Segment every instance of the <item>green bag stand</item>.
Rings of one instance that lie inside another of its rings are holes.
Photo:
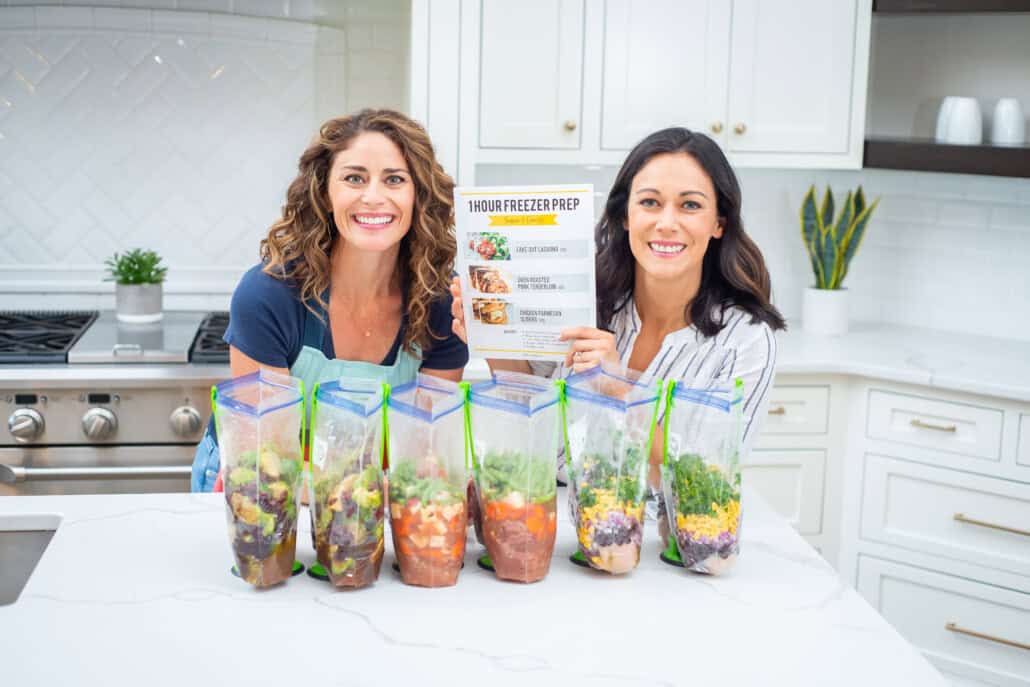
[[[671,535],[668,538],[668,545],[664,551],[660,554],[660,559],[667,564],[679,567],[684,567],[675,539]]]
[[[590,564],[583,553],[578,550],[568,558],[570,561],[575,564],[582,567],[591,568]]]
[[[298,561],[294,561],[291,573],[291,577],[296,576],[300,574],[305,571],[305,566]],[[239,571],[236,565],[233,565],[230,570],[232,575],[238,578],[240,577]]]

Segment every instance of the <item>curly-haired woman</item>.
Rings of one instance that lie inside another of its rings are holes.
[[[245,274],[233,294],[225,339],[230,345],[230,364],[234,378],[262,368],[303,379],[308,389],[318,382],[348,376],[379,379],[397,385],[413,380],[419,371],[458,382],[469,356],[465,343],[452,333],[451,299],[448,289],[457,248],[453,234],[453,182],[437,161],[424,128],[404,115],[390,110],[364,110],[353,115],[327,121],[300,158],[298,175],[289,186],[282,214],[260,245],[261,262]],[[211,489],[218,470],[217,441],[210,430],[199,446],[193,469],[193,491]]]

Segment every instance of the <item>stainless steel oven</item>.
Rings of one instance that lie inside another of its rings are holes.
[[[210,385],[229,376],[228,365],[218,363],[220,352],[205,351],[207,363],[190,363],[198,342],[207,337],[219,347],[220,336],[200,325],[212,319],[203,313],[174,313],[160,326],[128,327],[113,323],[113,316],[103,313],[82,320],[84,328],[69,339],[64,331],[65,361],[3,363],[3,352],[33,335],[35,348],[53,356],[56,345],[37,345],[48,340],[40,328],[23,321],[11,325],[10,313],[0,313],[0,418],[6,418],[6,427],[0,426],[0,495],[178,492],[189,491],[192,457],[210,416]]]

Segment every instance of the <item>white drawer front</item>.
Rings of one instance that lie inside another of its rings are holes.
[[[802,534],[812,535],[821,533],[823,502],[823,491],[826,454],[824,450],[774,450],[754,449],[742,465],[742,480],[756,489],[771,506]]]
[[[999,410],[884,391],[872,390],[869,395],[869,405],[867,433],[869,437],[992,460],[1000,460],[1003,412]]]
[[[861,529],[863,538],[1027,576],[1027,589],[1030,590],[1030,485],[986,477],[869,454],[865,458]]]
[[[928,659],[947,672],[971,678],[978,677],[989,684],[1030,685],[1030,649],[1003,643],[1010,642],[1030,648],[1030,595],[879,559],[859,556],[858,590],[907,640],[924,652]],[[959,630],[986,635],[992,639],[974,637]]]
[[[762,430],[763,434],[823,434],[827,432],[829,405],[829,388],[825,386],[777,386],[772,389],[765,423]]]
[[[1023,465],[1030,466],[1030,415],[1025,414],[1021,414],[1018,435],[1017,463]]]

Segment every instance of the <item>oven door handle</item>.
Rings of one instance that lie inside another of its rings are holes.
[[[11,466],[0,463],[0,482],[9,484],[28,481],[57,480],[135,479],[189,477],[191,473],[191,466],[153,466],[131,467],[93,467],[71,468],[28,468],[17,466]]]

